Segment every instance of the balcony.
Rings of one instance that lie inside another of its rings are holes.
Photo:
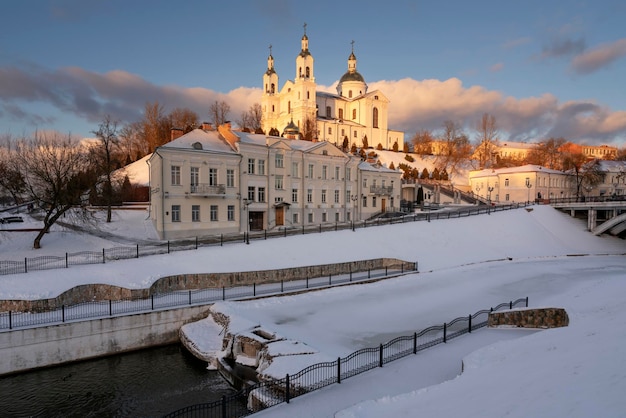
[[[201,184],[191,185],[191,195],[200,196],[223,196],[226,192],[226,188],[224,184],[216,185],[212,185],[200,183]]]
[[[370,186],[370,192],[371,194],[380,195],[392,195],[393,193],[393,186]]]

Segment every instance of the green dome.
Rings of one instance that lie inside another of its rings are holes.
[[[339,83],[346,82],[350,81],[365,82],[365,81],[362,75],[357,71],[352,72],[348,71],[341,78],[339,82]]]
[[[299,134],[299,129],[297,125],[292,120],[284,129],[283,134]]]

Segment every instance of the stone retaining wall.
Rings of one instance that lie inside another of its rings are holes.
[[[490,312],[488,319],[488,327],[508,326],[531,328],[552,328],[568,326],[569,320],[567,313],[563,308],[524,308],[498,312]]]
[[[42,312],[57,309],[64,305],[68,306],[86,302],[131,299],[149,298],[151,295],[176,291],[209,288],[218,288],[285,281],[345,274],[388,268],[399,269],[406,271],[412,271],[416,269],[416,263],[392,258],[375,259],[320,265],[256,271],[215,273],[185,274],[162,277],[154,282],[150,288],[138,289],[128,289],[113,285],[99,284],[93,284],[77,286],[63,293],[55,298],[35,300],[0,300],[0,312],[12,311],[17,312]]]

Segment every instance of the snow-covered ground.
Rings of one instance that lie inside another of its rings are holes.
[[[482,330],[390,364],[262,412],[259,416],[284,417],[480,416],[613,417],[626,416],[626,323],[626,241],[606,236],[596,237],[585,230],[586,224],[543,205],[530,208],[457,219],[409,223],[283,238],[228,245],[91,266],[81,266],[0,277],[0,299],[52,297],[73,286],[85,283],[108,283],[134,288],[145,287],[161,276],[186,272],[242,271],[316,264],[380,257],[393,257],[419,262],[420,273],[366,285],[349,286],[295,296],[275,297],[255,301],[223,303],[221,307],[288,338],[303,342],[328,357],[343,356],[361,347],[370,346],[506,301],[528,296],[531,307],[554,306],[566,308],[570,318],[570,327],[526,334],[515,330]],[[96,250],[119,244],[59,230],[44,237],[42,250],[29,250],[28,233],[0,232],[0,261],[48,254],[61,255],[73,248]],[[138,239],[153,239],[145,212],[117,212],[115,223],[104,228]],[[457,378],[463,360],[466,371]]]

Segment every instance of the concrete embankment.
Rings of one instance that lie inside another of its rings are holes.
[[[184,324],[202,319],[207,316],[209,305],[204,306],[189,307],[115,317],[73,322],[47,326],[9,331],[0,333],[0,375],[22,372],[28,370],[109,355],[156,346],[179,342],[179,330]]]

